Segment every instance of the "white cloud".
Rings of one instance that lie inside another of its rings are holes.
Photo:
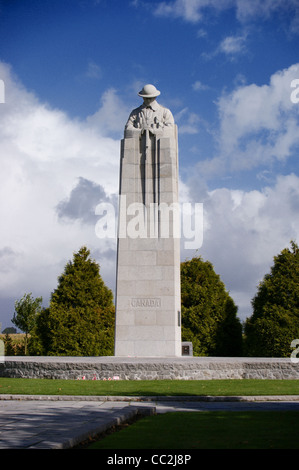
[[[286,162],[294,153],[299,144],[299,105],[292,103],[290,98],[292,90],[291,83],[294,78],[298,77],[299,71],[299,64],[294,64],[287,69],[279,71],[272,75],[269,84],[259,86],[254,84],[240,86],[230,93],[224,93],[218,101],[218,106],[220,123],[218,139],[218,154],[213,158],[199,163],[198,170],[207,177],[223,174],[228,171],[245,170],[270,165],[274,162]]]
[[[1,220],[0,243],[0,298],[8,297],[19,298],[25,292],[33,292],[46,298],[56,286],[58,276],[62,271],[65,264],[84,243],[101,257],[98,261],[102,264],[106,278],[113,286],[115,273],[115,268],[111,258],[111,250],[115,250],[115,241],[99,240],[95,234],[95,228],[90,222],[90,214],[83,215],[82,210],[88,211],[88,197],[91,197],[90,204],[95,206],[97,197],[113,198],[118,191],[119,155],[119,141],[105,136],[107,129],[103,129],[100,124],[101,120],[93,117],[82,122],[71,119],[61,110],[54,109],[39,101],[37,97],[25,90],[14,75],[8,65],[0,62],[0,75],[5,82],[6,94],[5,104],[0,104],[0,153],[1,163],[0,186],[0,216]],[[79,190],[85,204],[77,218],[75,212],[66,224],[62,216],[71,211],[71,204]],[[78,181],[87,183],[78,188]],[[109,129],[112,129],[112,121],[109,121]],[[100,108],[97,116],[102,116]]]
[[[209,52],[203,52],[200,56],[206,60],[210,60],[214,59],[217,55],[221,54],[225,54],[229,60],[234,60],[241,55],[247,52],[246,42],[248,34],[245,30],[241,35],[229,36],[225,37],[215,49]]]
[[[275,164],[285,164],[292,158],[297,158],[299,146],[299,103],[293,104],[290,97],[292,91],[291,84],[292,80],[299,76],[299,64],[295,64],[289,68],[276,72],[265,85],[241,85],[229,93],[224,93],[218,102],[219,118],[218,151],[213,158],[199,162],[185,183],[189,189],[190,196],[194,202],[204,202],[204,242],[198,253],[214,264],[215,270],[222,278],[239,308],[241,319],[252,314],[250,302],[256,292],[257,285],[269,271],[275,255],[288,245],[291,239],[299,241],[299,177],[292,173],[289,166],[284,166],[285,175],[274,176],[272,169]],[[234,190],[223,187],[210,191],[208,187],[209,178],[217,176],[227,177],[242,171],[256,169],[259,184],[265,186],[259,190],[245,191],[240,189]],[[183,256],[193,256],[187,253]]]
[[[248,22],[256,18],[261,17],[266,19],[276,12],[280,13],[284,13],[290,16],[291,18],[289,29],[294,33],[298,33],[299,5],[297,0],[235,0],[235,4],[237,13],[237,18],[242,22]]]
[[[111,132],[120,133],[128,115],[125,105],[114,90],[108,90],[103,96],[100,108],[95,114],[82,122],[71,119],[60,110],[50,108],[22,86],[14,76],[8,66],[2,63],[0,67],[0,75],[5,82],[6,104],[0,104],[0,148],[1,162],[0,189],[0,216],[2,221],[0,235],[0,298],[19,298],[26,292],[46,296],[56,287],[57,278],[72,255],[83,244],[87,244],[101,265],[104,279],[112,288],[115,278],[115,241],[101,240],[96,237],[88,202],[94,206],[98,199],[111,201],[118,191],[119,163],[119,139],[106,137]],[[212,262],[239,306],[241,316],[250,314],[248,307],[257,285],[272,264],[273,257],[293,239],[298,239],[299,178],[293,174],[278,177],[273,187],[265,186],[262,190],[246,191],[221,188],[209,191],[207,185],[203,188],[195,172],[194,179],[181,184],[181,201],[188,202],[192,191],[192,201],[204,203],[205,221],[204,242],[198,253]],[[291,80],[298,77],[298,64],[273,75],[267,85],[243,85],[221,97],[218,104],[220,121],[219,138],[219,155],[197,167],[201,178],[230,170],[249,168],[274,160],[285,161],[292,153],[292,149],[299,143],[298,115],[299,107],[290,101]],[[186,126],[190,126],[189,131],[196,131],[200,122],[198,115],[190,114],[185,107],[175,118]],[[182,251],[182,259],[194,254]],[[259,168],[261,176],[264,169]]]
[[[97,129],[104,135],[112,133],[119,138],[123,131],[130,110],[126,107],[121,99],[117,94],[116,89],[109,89],[103,94],[101,102],[101,106],[97,112],[93,115],[87,118],[87,124],[91,127]]]
[[[230,0],[176,0],[171,2],[163,2],[156,7],[155,13],[160,16],[167,16],[182,17],[184,20],[195,23],[203,19],[203,10],[208,7],[211,7],[217,10],[223,10],[233,2]]]
[[[244,53],[246,49],[245,47],[246,35],[241,35],[243,36],[229,36],[224,39],[221,43],[219,47],[219,51],[224,53],[228,55],[233,55],[237,54]]]
[[[192,87],[194,91],[203,91],[209,89],[209,86],[202,83],[202,82],[198,80],[193,83]]]
[[[216,271],[221,277],[235,301],[239,306],[239,314],[242,319],[252,314],[250,301],[256,293],[258,284],[269,271],[274,257],[284,248],[288,246],[291,239],[299,241],[299,177],[293,174],[285,176],[278,176],[273,187],[267,186],[260,190],[245,191],[241,190],[230,190],[226,188],[219,188],[213,191],[206,190],[203,196],[197,178],[189,182],[189,189],[193,189],[193,200],[204,204],[204,231],[203,244],[197,252],[206,259],[212,262]],[[192,257],[193,253],[187,251],[182,253],[183,257]]]
[[[257,18],[267,18],[276,12],[292,13],[289,29],[294,33],[299,33],[299,6],[297,0],[220,0],[174,0],[172,1],[165,1],[159,4],[155,10],[155,14],[161,16],[180,17],[189,22],[196,23],[202,21],[204,17],[205,10],[209,8],[214,10],[216,13],[230,8],[234,7],[236,11],[236,16],[241,23],[249,22]]]
[[[98,79],[102,78],[102,72],[101,68],[98,64],[91,60],[89,60],[86,73],[86,77],[92,79]]]
[[[174,118],[176,122],[178,125],[179,133],[182,134],[197,134],[199,130],[199,125],[203,124],[202,120],[198,114],[189,111],[188,107],[185,107],[177,113],[175,114]]]

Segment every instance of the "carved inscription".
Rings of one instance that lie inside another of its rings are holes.
[[[160,308],[161,306],[161,298],[132,298],[131,301],[131,306],[135,308]]]

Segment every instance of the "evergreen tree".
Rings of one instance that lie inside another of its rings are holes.
[[[51,340],[51,332],[49,322],[49,308],[44,308],[37,317],[35,326],[31,334],[29,345],[31,355],[37,355],[44,356],[48,355],[48,351],[50,350]]]
[[[94,261],[90,259],[90,252],[86,247],[82,247],[74,256],[72,261],[67,264],[62,275],[58,278],[58,286],[52,294],[49,308],[43,312],[43,318],[39,320],[38,327],[43,333],[43,347],[49,355],[92,356],[113,354],[114,328],[114,309],[112,292],[105,285],[100,275],[99,265]]]
[[[204,262],[199,256],[192,259],[181,263],[181,288],[182,310],[182,341],[192,341],[194,355],[199,356],[240,356],[242,353],[242,327],[237,315],[237,308],[227,292],[223,283],[215,272],[212,264],[208,261]]]
[[[17,329],[13,327],[6,327],[2,332],[2,334],[15,334],[17,333]]]
[[[279,255],[274,257],[274,264],[271,268],[270,273],[266,274],[262,282],[259,284],[257,293],[252,301],[253,311],[253,315],[245,321],[245,337],[246,355],[250,356],[265,357],[290,357],[292,351],[291,344],[292,340],[299,338],[299,249],[297,244],[291,241],[291,249],[285,248]]]
[[[9,333],[5,333],[4,343],[5,345],[5,355],[8,356],[13,356],[15,355],[15,351],[13,346],[13,342],[11,337]]]
[[[19,300],[15,302],[15,312],[13,317],[12,322],[25,333],[25,356],[28,352],[28,334],[32,331],[35,326],[37,317],[41,309],[42,297],[33,299],[31,292],[30,294],[26,294]]]

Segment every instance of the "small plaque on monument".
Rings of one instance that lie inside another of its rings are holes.
[[[193,356],[193,347],[192,342],[182,342],[182,356]]]

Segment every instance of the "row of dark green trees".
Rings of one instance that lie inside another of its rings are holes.
[[[192,341],[194,356],[223,356],[290,357],[292,351],[291,342],[299,337],[299,248],[295,242],[291,242],[291,247],[285,249],[276,257],[270,273],[265,275],[252,301],[253,315],[242,325],[237,315],[237,307],[210,262],[198,257],[185,261],[181,265],[182,329],[182,341]],[[48,308],[42,308],[42,298],[33,299],[31,294],[25,294],[22,299],[16,302],[13,323],[25,333],[25,353],[32,355],[105,356],[114,354],[114,334],[115,312],[112,292],[105,285],[101,277],[99,265],[90,258],[90,251],[83,246],[66,265],[63,273],[58,279],[58,286],[52,294]]]

